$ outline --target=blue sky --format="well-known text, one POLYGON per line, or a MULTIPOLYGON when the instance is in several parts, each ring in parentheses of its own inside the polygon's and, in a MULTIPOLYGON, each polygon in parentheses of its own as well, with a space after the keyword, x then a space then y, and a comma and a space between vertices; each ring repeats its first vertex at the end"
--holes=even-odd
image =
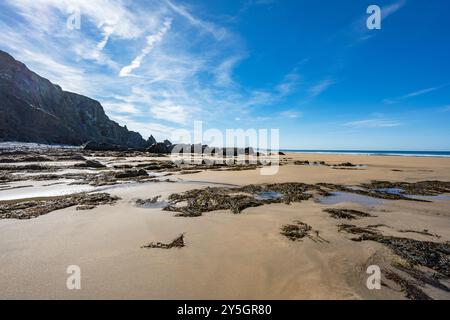
POLYGON ((100 101, 111 118, 144 136, 152 134, 159 139, 169 138, 175 129, 192 129, 194 120, 203 120, 205 128, 280 128, 281 148, 322 149, 445 150, 450 149, 450 2, 439 0, 349 1, 253 0, 211 0, 207 1, 169 0, 150 1, 62 0, 3 0, 0 5, 0 47, 41 75, 60 85, 66 90, 84 94, 100 101), (366 26, 366 9, 371 3, 382 7, 382 30, 368 30, 366 26), (70 30, 65 23, 75 7, 81 12, 81 29, 70 30))

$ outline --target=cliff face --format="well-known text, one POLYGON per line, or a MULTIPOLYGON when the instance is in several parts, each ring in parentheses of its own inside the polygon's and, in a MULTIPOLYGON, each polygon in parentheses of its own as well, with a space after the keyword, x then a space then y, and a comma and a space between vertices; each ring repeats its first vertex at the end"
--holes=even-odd
POLYGON ((31 71, 22 63, 16 60, 8 54, 0 50, 0 141, 11 141, 32 142, 52 144, 59 144, 80 145, 89 141, 125 146, 131 148, 144 148, 149 146, 149 141, 145 141, 139 133, 133 132, 109 119, 99 102, 84 96, 64 91, 58 86, 43 78, 31 71))

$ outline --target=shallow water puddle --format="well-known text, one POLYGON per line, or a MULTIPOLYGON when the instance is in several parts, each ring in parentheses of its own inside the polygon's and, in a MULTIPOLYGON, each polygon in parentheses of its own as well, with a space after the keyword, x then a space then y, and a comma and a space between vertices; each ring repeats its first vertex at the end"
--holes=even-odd
POLYGON ((76 180, 59 180, 58 182, 63 184, 55 184, 55 180, 51 181, 45 181, 33 182, 33 185, 29 185, 30 181, 21 182, 17 183, 11 183, 9 189, 0 190, 0 201, 32 198, 39 197, 61 196, 66 195, 77 193, 93 191, 97 188, 87 185, 69 185, 76 180))
POLYGON ((421 195, 413 195, 405 194, 403 189, 397 188, 381 188, 383 189, 378 189, 375 191, 379 192, 391 194, 400 195, 410 199, 414 199, 432 201, 443 201, 450 200, 450 196, 448 195, 425 196, 421 195))
POLYGON ((262 192, 255 195, 254 198, 257 200, 263 201, 264 200, 277 200, 283 198, 283 195, 279 193, 271 191, 266 191, 268 192, 262 192))
POLYGON ((166 207, 170 204, 167 201, 163 200, 161 201, 153 202, 149 202, 142 204, 136 205, 136 207, 144 209, 161 209, 166 207))
POLYGON ((399 188, 382 188, 380 189, 376 189, 377 192, 386 193, 390 194, 406 196, 406 195, 402 194, 404 193, 404 190, 399 188))
POLYGON ((327 205, 334 205, 349 202, 367 206, 379 205, 383 204, 385 200, 374 198, 367 196, 356 194, 345 192, 334 192, 327 196, 323 196, 318 199, 319 203, 327 205))
POLYGON ((450 196, 448 195, 442 195, 430 196, 412 195, 403 195, 406 197, 413 199, 425 200, 432 201, 450 201, 450 196))

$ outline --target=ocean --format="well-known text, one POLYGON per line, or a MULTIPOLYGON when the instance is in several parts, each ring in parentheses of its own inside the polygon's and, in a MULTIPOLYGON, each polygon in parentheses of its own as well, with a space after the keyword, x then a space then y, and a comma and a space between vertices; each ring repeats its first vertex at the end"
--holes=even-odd
POLYGON ((343 154, 362 155, 385 156, 399 156, 422 157, 450 157, 450 151, 393 151, 371 150, 309 150, 287 149, 283 149, 279 151, 290 153, 299 153, 322 154, 343 154))

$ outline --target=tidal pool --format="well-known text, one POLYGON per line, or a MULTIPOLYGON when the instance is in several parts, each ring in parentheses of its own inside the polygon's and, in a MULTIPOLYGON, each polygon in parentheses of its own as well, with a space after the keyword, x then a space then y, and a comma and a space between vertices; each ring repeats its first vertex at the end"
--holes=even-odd
POLYGON ((348 202, 355 203, 367 206, 382 205, 385 201, 385 200, 357 194, 346 192, 333 192, 328 196, 323 196, 318 199, 319 203, 327 205, 334 205, 348 202))

